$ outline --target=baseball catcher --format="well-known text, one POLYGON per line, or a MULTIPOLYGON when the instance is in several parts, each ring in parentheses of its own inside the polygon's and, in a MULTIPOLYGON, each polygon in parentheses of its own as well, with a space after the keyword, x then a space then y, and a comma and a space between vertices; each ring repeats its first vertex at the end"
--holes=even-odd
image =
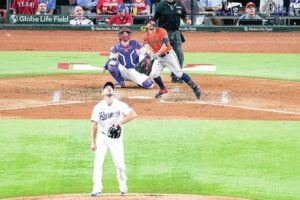
POLYGON ((133 82, 146 89, 153 88, 153 83, 146 74, 138 72, 135 68, 139 61, 142 61, 140 65, 139 70, 142 71, 142 67, 146 67, 142 63, 144 63, 144 58, 146 53, 142 45, 135 40, 130 40, 132 32, 127 28, 122 28, 118 33, 119 41, 117 44, 111 47, 110 52, 109 58, 104 67, 104 70, 108 70, 113 77, 116 81, 115 87, 125 87, 125 80, 129 80, 133 82))

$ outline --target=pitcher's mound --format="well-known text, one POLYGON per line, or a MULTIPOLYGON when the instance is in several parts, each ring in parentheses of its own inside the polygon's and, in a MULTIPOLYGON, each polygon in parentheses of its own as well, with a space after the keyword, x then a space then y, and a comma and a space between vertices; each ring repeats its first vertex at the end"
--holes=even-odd
POLYGON ((87 194, 74 194, 52 195, 39 196, 31 197, 22 197, 10 199, 11 200, 89 200, 94 199, 94 200, 98 199, 105 200, 155 200, 242 200, 244 199, 228 197, 212 196, 193 195, 179 194, 138 194, 130 193, 132 194, 128 194, 125 196, 121 196, 118 194, 102 194, 101 196, 97 197, 91 197, 87 194))

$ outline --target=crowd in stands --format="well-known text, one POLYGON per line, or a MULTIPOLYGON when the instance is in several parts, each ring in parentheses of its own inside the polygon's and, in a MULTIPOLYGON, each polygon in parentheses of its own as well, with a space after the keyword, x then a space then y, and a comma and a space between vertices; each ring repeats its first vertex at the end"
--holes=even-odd
MULTIPOLYGON (((212 0, 178 0, 184 5, 188 14, 192 14, 192 20, 194 25, 199 25, 203 24, 210 25, 220 25, 224 22, 219 16, 240 16, 244 14, 249 14, 249 8, 255 10, 255 15, 261 17, 277 15, 284 16, 300 16, 300 0, 290 0, 288 6, 286 6, 286 2, 282 0, 260 0, 246 1, 212 0), (249 6, 248 2, 252 3, 250 8, 249 6), (205 16, 211 16, 208 18, 205 16)), ((84 18, 88 18, 92 20, 93 24, 124 25, 133 25, 138 16, 145 16, 154 15, 155 7, 160 0, 69 0, 69 5, 73 11, 70 15, 78 21, 84 18), (78 17, 79 12, 82 17, 78 17)), ((13 0, 10 9, 13 14, 49 15, 61 13, 56 13, 56 0, 13 0)), ((83 25, 84 23, 74 23, 83 25)))

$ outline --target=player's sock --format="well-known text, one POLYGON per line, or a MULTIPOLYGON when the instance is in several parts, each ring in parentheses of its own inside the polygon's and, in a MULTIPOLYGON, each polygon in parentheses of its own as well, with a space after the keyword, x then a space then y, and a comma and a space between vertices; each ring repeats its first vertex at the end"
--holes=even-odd
POLYGON ((183 73, 182 77, 180 78, 188 84, 189 83, 191 79, 190 76, 185 73, 183 73))
POLYGON ((162 91, 163 90, 165 89, 165 86, 160 76, 159 76, 155 78, 154 79, 154 80, 162 91))

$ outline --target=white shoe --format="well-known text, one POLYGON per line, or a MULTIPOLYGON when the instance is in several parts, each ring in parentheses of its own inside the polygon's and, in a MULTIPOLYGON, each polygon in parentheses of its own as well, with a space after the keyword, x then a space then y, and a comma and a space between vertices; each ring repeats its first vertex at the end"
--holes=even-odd
POLYGON ((93 192, 89 195, 92 197, 97 197, 101 196, 101 192, 93 192))

